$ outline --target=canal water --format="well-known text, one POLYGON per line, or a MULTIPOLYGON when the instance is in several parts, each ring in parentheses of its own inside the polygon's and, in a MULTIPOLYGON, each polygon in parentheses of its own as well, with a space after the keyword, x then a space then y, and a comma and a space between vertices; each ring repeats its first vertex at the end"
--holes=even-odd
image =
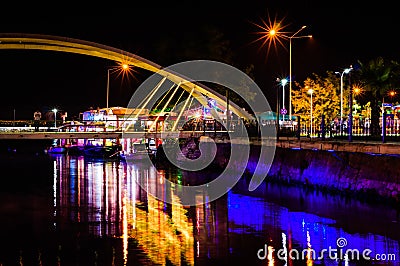
MULTIPOLYGON (((115 161, 93 161, 66 155, 50 155, 40 152, 2 151, 0 163, 2 182, 0 189, 0 265, 213 265, 400 265, 400 222, 396 218, 396 211, 392 207, 343 197, 305 188, 265 182, 256 191, 248 192, 248 179, 244 177, 226 194, 217 200, 194 206, 183 206, 174 191, 165 191, 164 177, 178 184, 187 184, 196 181, 207 180, 218 174, 208 170, 193 173, 170 167, 156 169, 152 164, 115 161), (158 191, 156 195, 167 195, 173 200, 172 204, 157 199, 148 191, 158 191), (146 184, 146 188, 139 186, 139 180, 146 184)), ((195 195, 204 201, 208 195, 195 195)))

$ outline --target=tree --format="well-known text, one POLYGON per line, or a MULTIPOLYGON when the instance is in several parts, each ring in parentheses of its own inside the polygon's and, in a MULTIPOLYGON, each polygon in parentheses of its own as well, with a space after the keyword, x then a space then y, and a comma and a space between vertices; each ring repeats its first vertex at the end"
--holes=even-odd
POLYGON ((392 61, 386 62, 382 57, 378 57, 375 59, 371 60, 365 64, 358 60, 359 67, 356 72, 356 78, 360 80, 371 102, 371 136, 375 137, 380 136, 381 129, 379 124, 380 112, 380 108, 383 98, 387 91, 397 85, 398 85, 399 71, 399 65, 396 61, 392 61))
MULTIPOLYGON (((326 77, 322 77, 314 73, 313 73, 311 79, 310 77, 305 80, 302 85, 295 81, 295 86, 292 92, 292 100, 294 115, 299 115, 301 119, 301 123, 305 123, 309 124, 310 122, 311 101, 309 91, 311 88, 313 91, 313 124, 318 125, 321 123, 323 113, 325 117, 326 122, 337 120, 340 110, 340 96, 338 92, 339 85, 336 77, 334 73, 328 71, 326 77)), ((344 97, 344 106, 347 106, 347 97, 344 97)))

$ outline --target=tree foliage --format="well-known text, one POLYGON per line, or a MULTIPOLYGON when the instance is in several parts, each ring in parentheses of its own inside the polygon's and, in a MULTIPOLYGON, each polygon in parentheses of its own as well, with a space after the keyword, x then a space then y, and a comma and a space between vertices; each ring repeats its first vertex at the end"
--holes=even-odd
MULTIPOLYGON (((322 120, 322 116, 324 113, 326 122, 332 121, 340 117, 340 89, 337 76, 332 72, 327 72, 325 78, 314 73, 301 84, 297 82, 292 90, 293 115, 299 115, 302 123, 310 124, 311 102, 311 97, 309 90, 313 91, 312 95, 313 115, 313 124, 319 125, 322 120)), ((348 93, 343 95, 343 106, 348 106, 348 93)), ((343 108, 344 115, 348 112, 348 108, 343 108)))
MULTIPOLYGON (((363 95, 356 98, 364 108, 370 107, 371 113, 371 132, 372 136, 379 136, 381 132, 380 124, 381 108, 383 102, 389 91, 396 91, 400 85, 400 65, 395 61, 386 60, 380 56, 365 63, 358 61, 356 65, 350 73, 345 76, 343 84, 343 120, 348 119, 349 111, 349 97, 351 92, 350 88, 361 87, 363 95)), ((300 116, 303 123, 310 124, 311 98, 308 90, 313 89, 313 124, 320 124, 322 115, 324 113, 327 122, 340 119, 340 77, 333 72, 327 71, 325 76, 320 76, 314 73, 301 84, 295 82, 295 87, 292 91, 292 99, 294 114, 300 116)))
POLYGON ((358 61, 359 66, 356 70, 356 78, 362 83, 367 95, 371 102, 371 134, 374 136, 379 136, 381 131, 379 123, 379 119, 381 110, 380 106, 381 106, 383 99, 389 90, 395 89, 399 84, 399 64, 394 61, 388 61, 381 57, 376 57, 378 58, 368 61, 365 65, 362 61, 358 61))

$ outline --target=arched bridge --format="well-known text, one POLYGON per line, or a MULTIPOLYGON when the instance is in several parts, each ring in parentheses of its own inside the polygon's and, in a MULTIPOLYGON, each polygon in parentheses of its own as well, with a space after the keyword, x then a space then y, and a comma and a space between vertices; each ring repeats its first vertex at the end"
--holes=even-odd
MULTIPOLYGON (((226 103, 226 98, 208 87, 196 82, 191 82, 190 79, 176 73, 173 73, 150 61, 134 54, 115 48, 97 43, 72 38, 47 35, 18 33, 0 33, 0 49, 18 49, 41 50, 45 50, 72 53, 97 57, 116 61, 122 64, 127 64, 159 74, 176 84, 180 84, 180 87, 192 94, 203 106, 207 106, 207 101, 203 94, 213 99, 223 107, 226 103)), ((232 102, 230 102, 229 108, 235 115, 249 120, 254 119, 253 116, 232 102)))

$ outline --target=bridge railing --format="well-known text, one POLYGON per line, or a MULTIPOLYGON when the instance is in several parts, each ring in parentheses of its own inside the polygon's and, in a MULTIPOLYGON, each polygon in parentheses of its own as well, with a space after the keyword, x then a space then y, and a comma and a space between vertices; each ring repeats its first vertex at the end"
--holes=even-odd
POLYGON ((348 119, 344 120, 341 125, 338 121, 326 121, 323 123, 316 124, 318 123, 313 124, 312 128, 310 127, 310 123, 302 123, 294 125, 291 127, 280 127, 280 136, 291 136, 315 138, 334 139, 353 139, 353 138, 361 140, 380 140, 384 141, 388 140, 395 141, 400 141, 400 119, 394 119, 387 115, 386 120, 380 117, 379 122, 378 132, 374 135, 372 131, 372 127, 369 119, 362 120, 354 117, 351 124, 348 119), (351 129, 351 136, 350 133, 350 127, 351 129))

